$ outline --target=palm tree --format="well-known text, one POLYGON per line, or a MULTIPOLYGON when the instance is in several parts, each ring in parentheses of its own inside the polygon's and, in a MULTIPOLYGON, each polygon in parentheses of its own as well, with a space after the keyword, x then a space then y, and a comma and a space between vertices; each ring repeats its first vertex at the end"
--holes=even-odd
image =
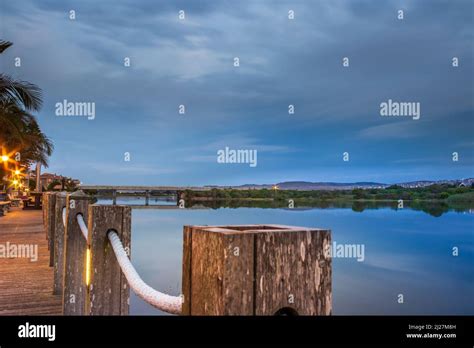
POLYGON ((36 122, 34 116, 30 114, 18 106, 18 105, 13 99, 0 100, 0 137, 3 141, 3 145, 9 148, 15 147, 25 142, 26 140, 24 132, 25 126, 32 122, 36 122))
MULTIPOLYGON (((41 89, 37 86, 28 82, 16 80, 4 74, 0 74, 0 145, 9 148, 19 148, 21 153, 21 163, 29 167, 36 162, 37 176, 37 190, 40 190, 39 178, 42 165, 48 167, 48 158, 51 154, 53 150, 53 144, 41 130, 36 119, 29 111, 39 111, 42 104, 42 96, 41 89)), ((0 40, 0 54, 10 47, 13 43, 0 40)), ((0 172, 0 177, 4 176, 0 172)))
POLYGON ((45 167, 48 167, 48 157, 51 156, 54 147, 51 141, 41 130, 36 120, 34 120, 27 125, 24 130, 24 136, 27 145, 22 153, 22 160, 26 164, 30 165, 34 162, 45 167))
MULTIPOLYGON (((37 86, 28 82, 16 80, 7 75, 0 73, 0 101, 4 101, 13 100, 18 106, 31 111, 39 111, 42 104, 42 96, 41 89, 37 86)), ((0 40, 0 54, 10 47, 13 43, 6 41, 0 40)))

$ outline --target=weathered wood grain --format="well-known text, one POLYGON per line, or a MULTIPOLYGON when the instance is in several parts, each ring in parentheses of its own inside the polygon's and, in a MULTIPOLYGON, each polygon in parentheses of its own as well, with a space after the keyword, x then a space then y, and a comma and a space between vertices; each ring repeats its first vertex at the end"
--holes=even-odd
MULTIPOLYGON (((47 206, 47 202, 48 196, 47 198, 47 193, 43 193, 43 198, 42 196, 43 203, 42 214, 43 228, 46 233, 45 237, 47 241, 48 239, 49 241, 49 236, 47 228, 47 215, 46 210, 43 206, 47 206)), ((49 245, 48 243, 48 247, 49 249, 49 245)))
POLYGON ((184 296, 183 315, 273 315, 277 314, 294 315, 331 315, 331 259, 326 259, 324 251, 330 243, 330 231, 300 227, 276 225, 240 225, 238 226, 185 226, 183 232, 183 292, 184 296))
POLYGON ((242 233, 228 235, 223 239, 224 257, 224 273, 223 296, 224 308, 223 315, 252 315, 254 310, 254 305, 253 301, 254 293, 254 236, 250 234, 242 233))
POLYGON ((56 194, 51 192, 43 194, 43 209, 45 212, 46 223, 45 226, 48 237, 48 245, 50 253, 50 261, 49 263, 50 267, 54 267, 55 255, 55 212, 56 198, 56 194), (45 197, 47 201, 44 201, 45 197))
POLYGON ((192 250, 192 226, 183 226, 183 243, 182 282, 182 294, 183 298, 182 311, 182 315, 191 315, 191 290, 192 286, 191 279, 191 272, 192 250))
POLYGON ((67 198, 66 193, 57 193, 56 196, 54 228, 54 264, 53 273, 54 271, 53 292, 55 294, 62 295, 63 291, 64 272, 65 242, 65 227, 63 223, 63 208, 65 208, 67 203, 67 198))
POLYGON ((81 213, 86 222, 88 218, 88 207, 91 202, 91 198, 79 192, 76 192, 67 196, 66 203, 67 208, 64 249, 65 256, 64 259, 63 302, 63 315, 84 315, 87 292, 85 277, 86 253, 88 244, 77 222, 77 215, 81 213))
POLYGON ((191 315, 199 313, 205 313, 208 315, 219 315, 223 310, 223 296, 220 295, 223 291, 223 253, 224 255, 222 240, 217 234, 207 233, 201 233, 197 230, 193 230, 191 249, 192 258, 190 267, 191 271, 191 282, 190 297, 187 299, 190 300, 191 315), (202 245, 207 245, 206 249, 201 248, 202 245))
POLYGON ((292 230, 288 231, 274 230, 266 230, 265 233, 259 233, 255 234, 256 265, 255 270, 256 287, 255 306, 255 315, 273 315, 282 310, 286 314, 311 315, 331 315, 331 260, 324 257, 324 246, 330 243, 330 235, 328 231, 314 230, 292 230))
POLYGON ((114 252, 107 236, 107 233, 110 229, 116 231, 125 249, 130 252, 131 248, 131 207, 123 206, 90 205, 89 210, 90 217, 88 224, 90 245, 91 247, 91 261, 90 290, 87 299, 87 313, 90 315, 128 315, 129 311, 129 304, 130 290, 126 279, 120 268, 114 252))

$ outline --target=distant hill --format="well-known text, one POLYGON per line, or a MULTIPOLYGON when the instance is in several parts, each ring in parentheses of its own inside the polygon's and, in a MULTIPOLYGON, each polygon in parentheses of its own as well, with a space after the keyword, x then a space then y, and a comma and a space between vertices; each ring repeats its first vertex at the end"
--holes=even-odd
MULTIPOLYGON (((276 184, 279 189, 288 190, 345 190, 357 188, 363 188, 367 189, 372 188, 384 188, 390 185, 386 184, 373 182, 363 182, 347 183, 325 182, 317 182, 295 181, 289 181, 287 182, 281 182, 276 184)), ((261 185, 249 184, 238 186, 232 188, 239 189, 260 189, 264 188, 271 189, 275 186, 272 184, 265 184, 261 185)))
MULTIPOLYGON (((289 181, 277 183, 278 189, 289 190, 351 190, 357 188, 366 189, 379 188, 385 188, 394 185, 410 188, 423 187, 429 186, 435 184, 445 184, 465 186, 470 186, 474 184, 474 178, 466 178, 468 179, 445 180, 432 181, 424 180, 391 184, 372 182, 358 182, 348 183, 326 182, 289 181)), ((275 184, 244 184, 246 185, 234 186, 208 186, 206 187, 243 189, 272 189, 275 184)))
POLYGON ((330 190, 362 188, 383 188, 387 186, 386 184, 373 182, 364 182, 346 183, 324 182, 316 182, 294 181, 289 182, 283 182, 276 184, 280 189, 299 190, 330 190))

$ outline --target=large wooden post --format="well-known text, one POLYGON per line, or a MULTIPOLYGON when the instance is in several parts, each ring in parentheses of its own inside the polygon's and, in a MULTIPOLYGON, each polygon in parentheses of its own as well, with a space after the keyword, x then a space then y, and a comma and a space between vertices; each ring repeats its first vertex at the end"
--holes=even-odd
POLYGON ((49 259, 49 265, 51 268, 54 264, 54 209, 56 201, 53 193, 49 192, 44 192, 42 195, 43 204, 42 208, 43 214, 43 221, 44 229, 46 233, 46 240, 48 241, 49 259))
MULTIPOLYGON (((42 206, 43 223, 45 234, 45 239, 49 241, 49 232, 47 228, 47 224, 48 214, 47 210, 48 206, 47 203, 48 197, 48 193, 46 192, 42 194, 42 199, 44 204, 42 206)), ((48 251, 49 249, 49 243, 48 244, 48 251)))
MULTIPOLYGON (((48 239, 48 231, 46 227, 47 221, 46 204, 43 204, 42 209, 43 224, 45 233, 46 239, 48 239)), ((46 193, 43 193, 43 202, 47 202, 45 201, 47 200, 46 193)), ((49 243, 48 246, 49 248, 49 243)))
POLYGON ((331 244, 331 231, 327 230, 299 227, 275 225, 251 225, 247 226, 184 226, 183 275, 182 283, 184 299, 182 315, 330 315, 332 310, 331 269, 331 259, 327 251, 331 244))
POLYGON ((114 230, 118 235, 130 258, 131 243, 131 208, 126 206, 114 205, 91 205, 89 208, 89 219, 88 226, 91 251, 91 262, 90 289, 87 301, 87 314, 92 315, 128 315, 129 311, 129 304, 130 290, 126 279, 121 270, 107 235, 109 230, 114 230))
POLYGON ((67 197, 65 191, 60 193, 56 194, 56 200, 54 216, 55 216, 54 225, 55 236, 54 241, 54 266, 53 271, 54 271, 53 294, 62 295, 63 291, 64 269, 64 260, 65 252, 64 254, 65 234, 65 227, 63 221, 63 208, 66 208, 66 201, 67 197))
POLYGON ((88 215, 88 206, 92 203, 92 199, 81 191, 78 191, 67 196, 66 203, 67 211, 66 216, 65 243, 64 250, 65 255, 64 260, 63 301, 63 315, 84 315, 87 290, 85 273, 88 244, 81 230, 77 221, 77 215, 82 214, 85 222, 87 223, 88 215))
POLYGON ((56 196, 53 192, 43 193, 43 206, 42 208, 44 212, 45 222, 45 226, 47 234, 48 244, 48 248, 50 253, 49 264, 50 268, 54 266, 55 256, 55 214, 56 196))

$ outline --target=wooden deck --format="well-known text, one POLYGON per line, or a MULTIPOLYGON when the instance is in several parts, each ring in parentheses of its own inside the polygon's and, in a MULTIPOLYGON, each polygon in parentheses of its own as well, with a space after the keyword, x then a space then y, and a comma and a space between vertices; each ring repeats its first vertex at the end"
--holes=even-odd
POLYGON ((49 253, 42 218, 42 210, 23 210, 19 208, 13 208, 6 216, 0 217, 0 245, 33 245, 37 245, 37 261, 33 262, 28 258, 4 258, 0 253, 0 315, 62 315, 61 296, 53 295, 53 268, 49 266, 49 253))

